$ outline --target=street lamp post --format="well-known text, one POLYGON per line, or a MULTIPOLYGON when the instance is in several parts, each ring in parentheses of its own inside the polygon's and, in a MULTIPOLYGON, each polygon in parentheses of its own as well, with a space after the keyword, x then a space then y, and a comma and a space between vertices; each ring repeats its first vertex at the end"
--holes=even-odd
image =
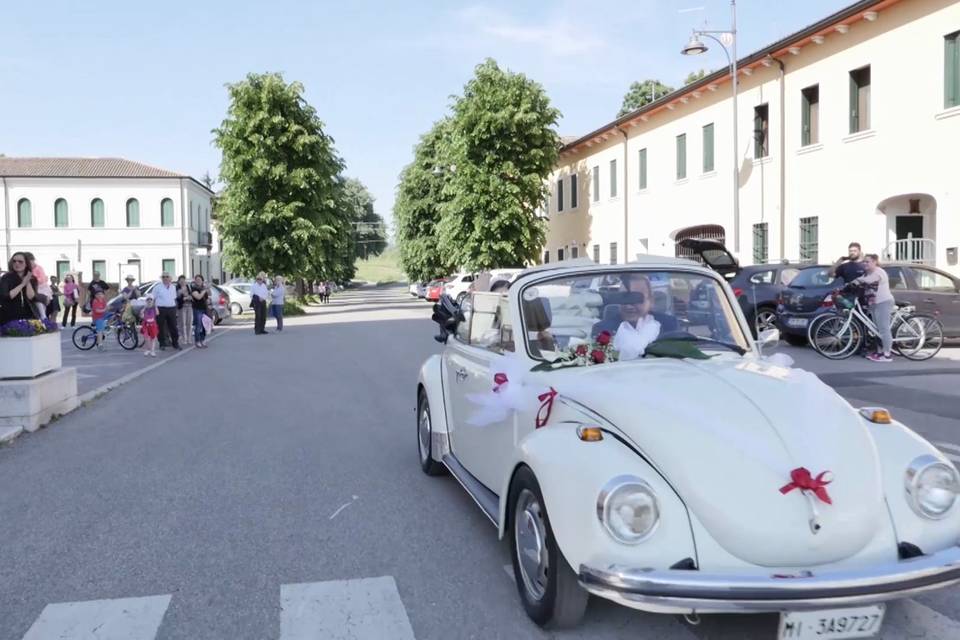
POLYGON ((706 52, 708 48, 700 38, 705 37, 715 41, 724 51, 728 60, 732 81, 733 127, 733 205, 734 253, 738 254, 740 249, 739 180, 738 121, 738 86, 736 42, 737 38, 736 23, 736 0, 731 0, 731 29, 727 31, 699 30, 694 30, 688 43, 681 51, 683 55, 698 55, 706 52), (730 49, 723 42, 722 37, 729 39, 730 49))

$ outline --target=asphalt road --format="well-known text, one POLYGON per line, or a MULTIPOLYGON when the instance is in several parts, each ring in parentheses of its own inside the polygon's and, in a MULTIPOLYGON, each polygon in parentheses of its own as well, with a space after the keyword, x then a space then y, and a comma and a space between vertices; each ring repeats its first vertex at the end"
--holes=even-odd
MULTIPOLYGON (((519 605, 515 585, 504 569, 509 557, 490 524, 453 479, 423 476, 416 461, 413 384, 422 358, 437 349, 427 306, 396 289, 346 292, 308 318, 289 319, 284 333, 257 337, 246 325, 230 328, 205 351, 193 351, 166 363, 41 430, 0 449, 0 639, 88 638, 138 640, 362 638, 411 640, 476 638, 733 639, 775 637, 776 616, 708 616, 695 628, 676 617, 638 613, 593 598, 580 629, 549 635, 529 622, 519 605)), ((945 358, 924 365, 884 366, 864 361, 835 364, 787 350, 857 403, 884 398, 897 414, 937 441, 959 445, 960 362, 945 358)), ((960 588, 891 605, 883 638, 960 638, 960 588)))

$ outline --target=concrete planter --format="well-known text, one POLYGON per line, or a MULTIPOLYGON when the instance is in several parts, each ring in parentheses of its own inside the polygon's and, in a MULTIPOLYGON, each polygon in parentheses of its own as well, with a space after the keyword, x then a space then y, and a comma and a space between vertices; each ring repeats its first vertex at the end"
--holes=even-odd
POLYGON ((59 331, 32 337, 0 337, 0 379, 17 379, 34 378, 44 373, 58 369, 62 366, 62 359, 60 337, 59 331))

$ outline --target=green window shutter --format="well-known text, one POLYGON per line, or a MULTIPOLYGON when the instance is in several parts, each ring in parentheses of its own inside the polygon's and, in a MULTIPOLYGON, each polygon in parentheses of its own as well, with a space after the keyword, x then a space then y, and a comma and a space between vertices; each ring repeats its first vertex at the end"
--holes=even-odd
POLYGON ((563 182, 562 178, 557 181, 557 203, 556 210, 559 212, 563 211, 564 205, 564 201, 563 182))
POLYGON ((174 210, 173 201, 170 199, 163 199, 161 205, 161 225, 164 227, 170 227, 174 226, 174 210))
POLYGON ((140 227, 140 219, 139 202, 135 199, 132 198, 126 202, 126 217, 127 227, 140 227))
POLYGON ((570 176, 570 190, 571 208, 577 208, 579 205, 578 198, 579 200, 578 187, 578 176, 574 174, 570 176))
POLYGON ((18 227, 23 228, 28 228, 32 226, 32 209, 30 201, 27 199, 21 199, 18 203, 17 209, 18 223, 18 227))
POLYGON ((647 188, 647 149, 646 148, 639 150, 639 159, 638 163, 639 171, 639 189, 643 190, 647 188))
POLYGON ((686 138, 685 134, 677 135, 676 142, 676 178, 679 180, 686 178, 686 138))
POLYGON ((92 267, 91 278, 92 276, 92 272, 96 272, 100 274, 102 278, 106 278, 108 274, 106 272, 106 261, 102 260, 93 260, 92 263, 92 267))
POLYGON ((56 263, 57 277, 59 282, 62 283, 65 277, 70 271, 70 265, 69 261, 57 261, 56 263))
POLYGON ((612 198, 617 196, 617 160, 610 160, 610 197, 612 198))
POLYGON ((956 32, 945 37, 944 42, 945 48, 944 71, 944 108, 951 108, 960 105, 960 32, 956 32))
POLYGON ((801 110, 802 114, 801 145, 806 146, 811 143, 811 126, 810 101, 807 92, 802 90, 801 94, 802 106, 801 110))
POLYGON ((595 202, 599 201, 600 197, 600 170, 599 166, 594 166, 592 170, 592 182, 591 186, 593 197, 593 201, 595 202))
POLYGON ((714 124, 711 123, 703 127, 703 172, 707 173, 714 170, 714 124))
POLYGON ((55 201, 55 227, 68 227, 68 206, 66 200, 62 198, 60 198, 55 201))
POLYGON ((859 96, 858 85, 856 77, 856 72, 850 72, 849 95, 849 108, 850 110, 849 129, 850 134, 855 133, 859 130, 859 110, 858 106, 859 100, 859 96))
POLYGON ((175 271, 175 259, 162 259, 162 272, 168 273, 173 275, 175 271))

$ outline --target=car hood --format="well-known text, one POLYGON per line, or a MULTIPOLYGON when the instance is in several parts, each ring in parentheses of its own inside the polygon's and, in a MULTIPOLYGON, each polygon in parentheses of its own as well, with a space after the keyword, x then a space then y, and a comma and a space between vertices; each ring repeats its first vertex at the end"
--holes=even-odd
POLYGON ((599 414, 623 433, 656 466, 719 545, 744 561, 771 567, 807 566, 837 561, 852 556, 865 547, 889 521, 886 515, 878 455, 872 438, 856 410, 810 372, 774 366, 750 355, 743 357, 723 356, 705 361, 662 359, 620 363, 565 371, 552 382, 560 394, 599 414), (791 471, 803 466, 815 476, 829 470, 834 480, 826 489, 832 505, 797 490, 780 493, 791 481, 791 471), (821 525, 815 534, 812 529, 812 518, 821 525))

